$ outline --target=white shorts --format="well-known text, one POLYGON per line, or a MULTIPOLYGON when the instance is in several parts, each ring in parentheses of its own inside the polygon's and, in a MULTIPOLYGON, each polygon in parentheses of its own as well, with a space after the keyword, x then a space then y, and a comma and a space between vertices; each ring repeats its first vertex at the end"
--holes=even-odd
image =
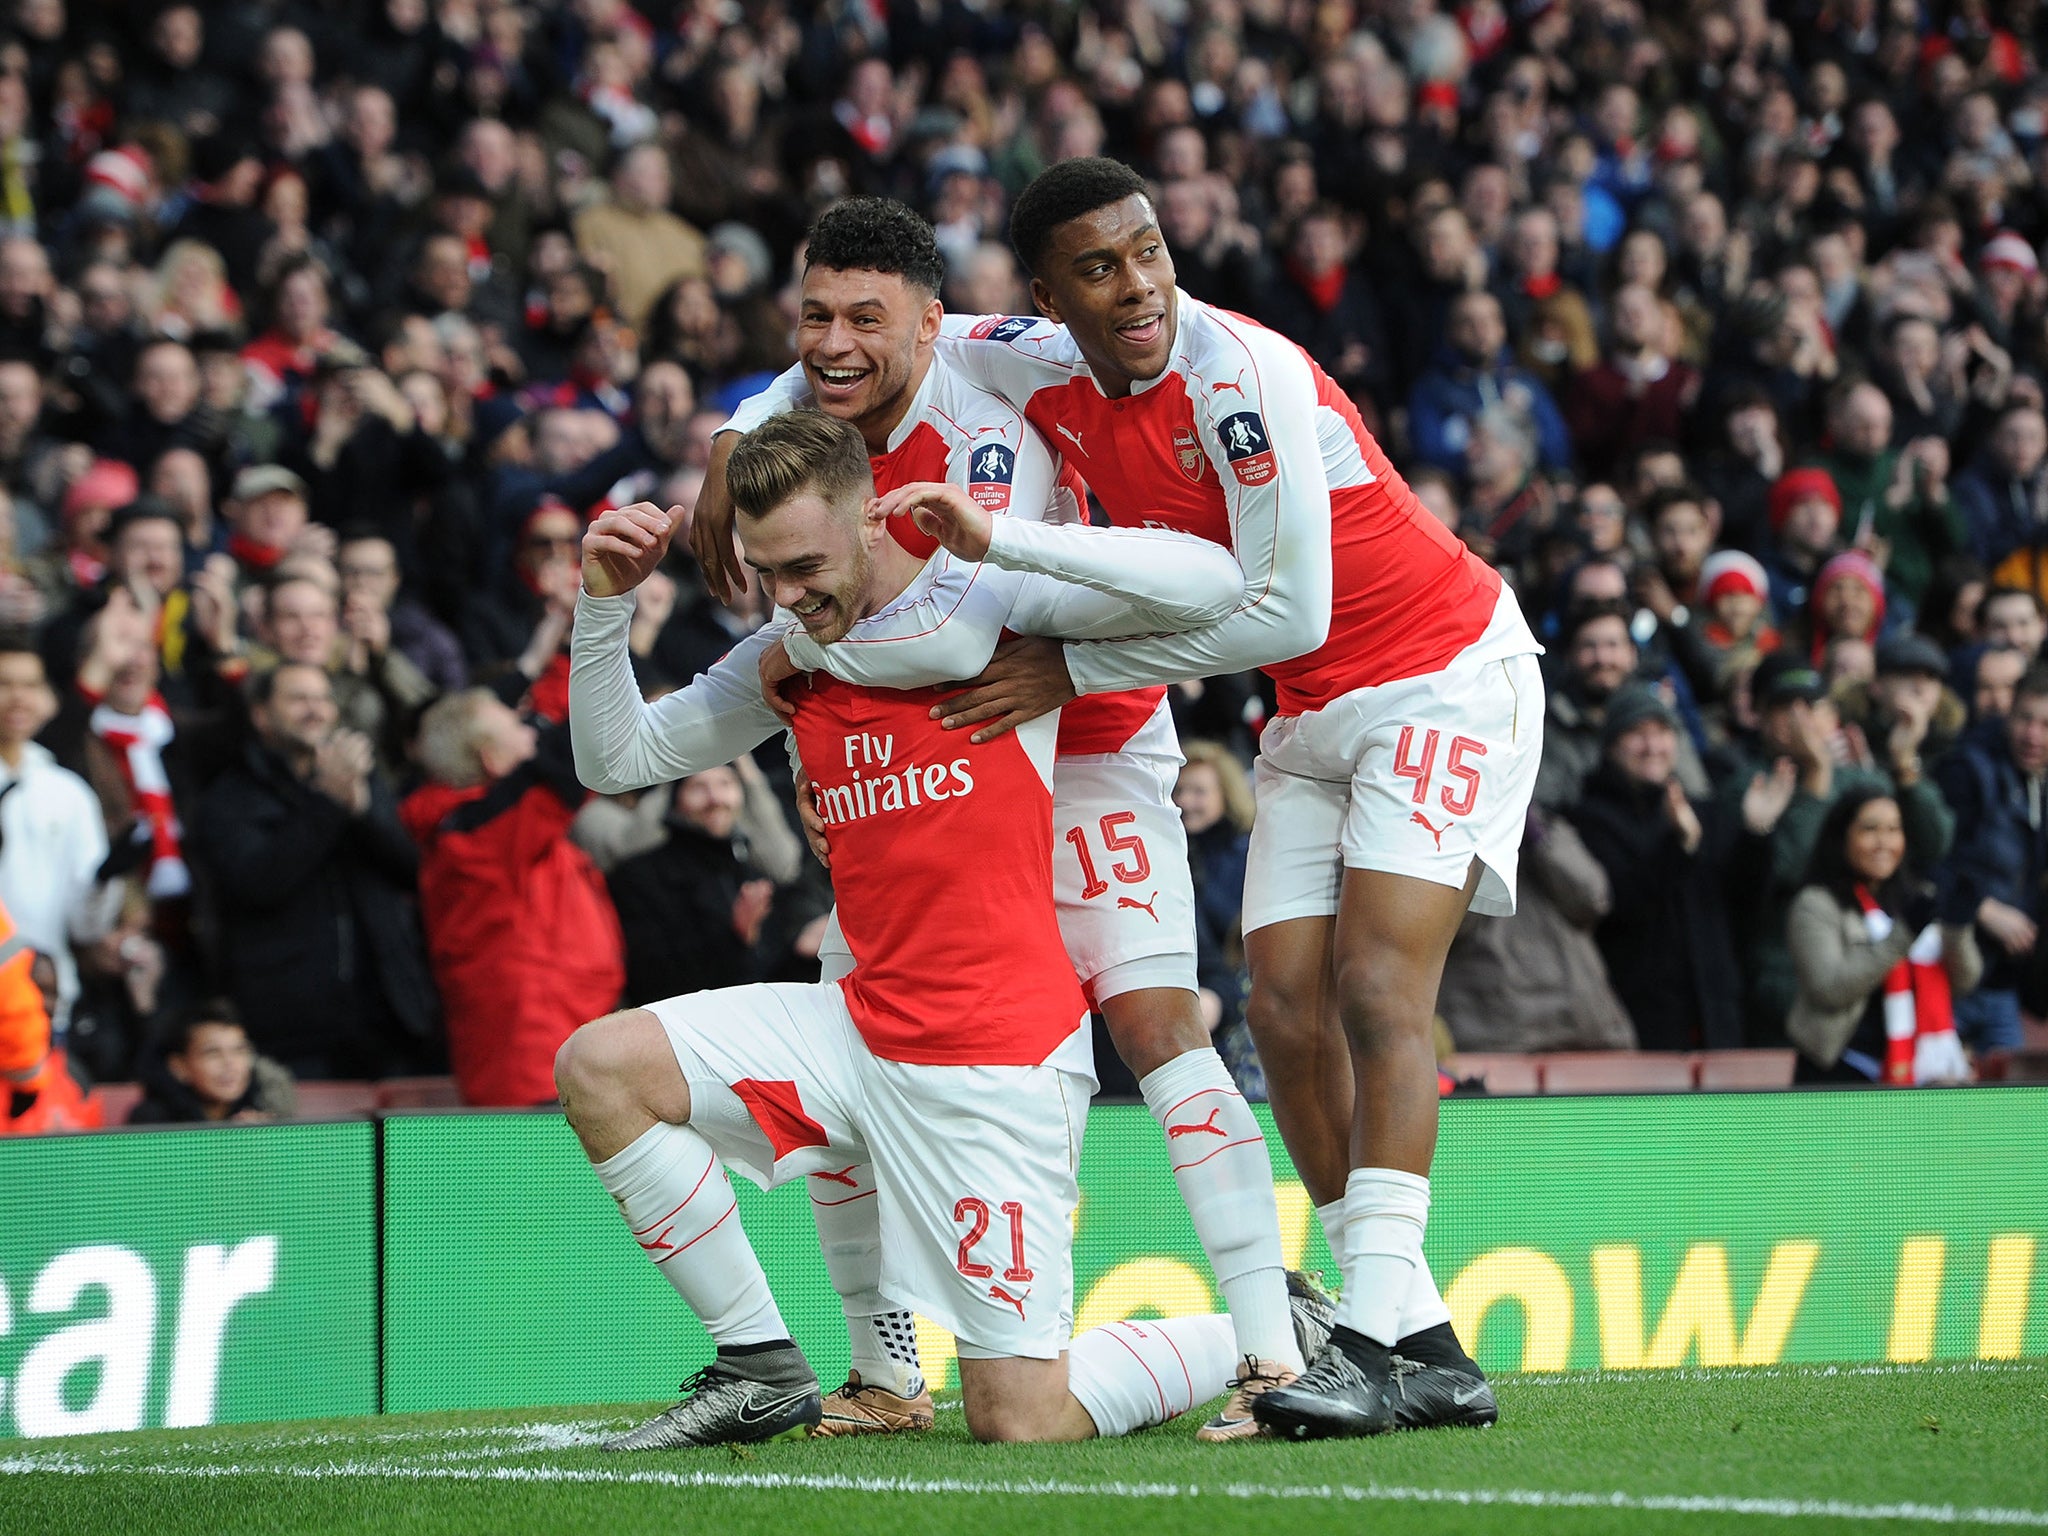
POLYGON ((874 1166, 882 1260, 879 1289, 892 1303, 931 1318, 955 1334, 969 1354, 1055 1359, 1072 1336, 1071 1242, 1078 1192, 1075 1178, 1091 1088, 1086 1078, 1050 1064, 1036 1067, 921 1065, 877 1059, 860 1036, 837 984, 759 984, 680 996, 649 1005, 671 1041, 692 1098, 691 1122, 727 1163, 764 1188, 807 1174, 824 1186, 862 1162, 874 1166))
POLYGON ((1441 672, 1353 691, 1312 712, 1274 719, 1262 734, 1254 776, 1257 811, 1249 852, 1242 921, 1244 933, 1288 919, 1335 915, 1345 868, 1395 873, 1461 889, 1476 856, 1483 868, 1471 910, 1493 916, 1514 912, 1519 848, 1541 754, 1545 696, 1535 651, 1513 649, 1528 632, 1507 593, 1485 637, 1441 672))
MULTIPOLYGON (((1172 796, 1179 764, 1152 754, 1120 753, 1057 759, 1054 774, 1054 880, 1057 917, 1067 954, 1092 1006, 1127 992, 1155 988, 1197 990, 1192 881, 1184 829, 1172 796)), ((837 924, 836 910, 820 945, 821 974, 829 982, 850 973, 854 961, 837 924)))

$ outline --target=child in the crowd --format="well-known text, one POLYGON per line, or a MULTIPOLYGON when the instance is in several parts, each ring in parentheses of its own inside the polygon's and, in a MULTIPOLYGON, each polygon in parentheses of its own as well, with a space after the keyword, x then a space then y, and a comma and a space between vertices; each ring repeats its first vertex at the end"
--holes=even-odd
POLYGON ((1700 604, 1689 625, 1711 662, 1713 687, 1701 711, 1711 741, 1724 744, 1734 732, 1734 702, 1761 660, 1779 648, 1782 639, 1769 618, 1769 579, 1763 565, 1751 555, 1737 550, 1722 550, 1708 557, 1701 567, 1697 587, 1700 604))
POLYGON ((291 1118, 296 1108, 296 1088, 285 1067, 256 1053, 231 1003, 212 999, 189 1007, 174 1016, 160 1043, 158 1059, 145 1070, 145 1095, 130 1112, 129 1125, 193 1122, 252 1123, 291 1118))
POLYGON ((1752 556, 1739 550, 1722 550, 1710 556, 1702 566, 1699 578, 1700 597, 1707 615, 1701 634, 1716 656, 1718 682, 1724 687, 1735 674, 1752 671, 1763 656, 1779 648, 1780 635, 1769 619, 1769 579, 1761 563, 1752 556))

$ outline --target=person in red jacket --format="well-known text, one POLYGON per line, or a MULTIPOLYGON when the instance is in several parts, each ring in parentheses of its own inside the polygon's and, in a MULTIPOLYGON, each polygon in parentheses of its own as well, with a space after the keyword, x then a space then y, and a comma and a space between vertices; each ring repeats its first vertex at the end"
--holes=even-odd
POLYGON ((554 1102, 553 1065, 556 1051, 581 1022, 614 1008, 625 982, 624 943, 601 872, 566 834, 586 794, 576 777, 564 727, 529 725, 487 688, 447 694, 426 712, 420 727, 419 758, 429 781, 404 801, 400 815, 421 849, 420 894, 432 971, 443 1001, 451 1061, 464 1102, 475 1105, 528 1105, 554 1102))

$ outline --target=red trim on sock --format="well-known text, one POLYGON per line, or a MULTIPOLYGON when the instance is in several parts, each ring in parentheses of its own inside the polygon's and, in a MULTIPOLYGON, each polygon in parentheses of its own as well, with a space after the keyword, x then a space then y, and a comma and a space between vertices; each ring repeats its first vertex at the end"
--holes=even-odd
MULTIPOLYGON (((1138 1352, 1126 1341, 1106 1327, 1105 1332, 1128 1351, 1153 1382, 1162 1414, 1169 1418, 1176 1416, 1169 1408, 1162 1388, 1156 1375, 1138 1352)), ((1130 1326, 1127 1322, 1110 1326, 1130 1326)))
POLYGON ((737 1208, 736 1199, 734 1204, 714 1222, 695 1238, 677 1248, 671 1253, 654 1261, 658 1264, 666 1263, 669 1259, 693 1246, 697 1242, 708 1236, 734 1214, 737 1208))
POLYGON ((1213 1149, 1208 1153, 1190 1163, 1173 1165, 1171 1171, 1177 1174, 1182 1171, 1196 1167, 1232 1148, 1262 1143, 1262 1136, 1256 1136, 1225 1144, 1213 1149))
POLYGON ((671 1219, 684 1209, 702 1188, 711 1171, 717 1166, 715 1156, 707 1165, 697 1184, 679 1205, 643 1228, 633 1229, 632 1235, 637 1239, 654 1228, 671 1219))
POLYGON ((1234 1088, 1224 1087, 1208 1087, 1200 1090, 1166 1109, 1160 1116, 1161 1120, 1176 1113, 1186 1105, 1207 1094, 1222 1094, 1242 1100, 1242 1093, 1234 1088))

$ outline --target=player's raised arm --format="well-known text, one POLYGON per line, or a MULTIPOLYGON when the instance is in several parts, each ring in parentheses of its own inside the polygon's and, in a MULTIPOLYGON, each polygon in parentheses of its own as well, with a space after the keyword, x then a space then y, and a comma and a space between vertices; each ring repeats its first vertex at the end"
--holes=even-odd
MULTIPOLYGON (((1096 693, 1256 668, 1305 654, 1323 644, 1331 622, 1332 580, 1330 495, 1317 434, 1317 400, 1313 376, 1298 351, 1264 332, 1241 336, 1248 356, 1241 396, 1211 395, 1201 405, 1200 437, 1225 490, 1234 547, 1243 578, 1242 595, 1232 611, 1215 623, 1183 633, 1068 645, 1066 655, 1074 686, 1080 693, 1096 693)), ((1062 558, 1074 546, 1048 541, 1032 550, 1032 569, 1065 576, 1062 558)))
POLYGON ((642 700, 631 666, 628 636, 636 600, 633 591, 660 562, 677 521, 674 513, 639 503, 601 515, 584 537, 584 591, 578 602, 571 646, 570 707, 571 738, 579 779, 600 793, 619 793, 673 780, 732 760, 782 728, 780 721, 761 696, 756 657, 776 637, 758 632, 688 686, 650 706, 642 700))
POLYGON ((908 517, 957 557, 1037 578, 1020 586, 1009 627, 1021 632, 1073 636, 1126 635, 1162 630, 1185 630, 1217 622, 1238 608, 1244 589, 1243 572, 1229 552, 1205 540, 1165 530, 1050 525, 992 516, 956 487, 926 483, 902 487, 877 499, 878 512, 908 517), (1090 589, 1098 598, 1090 599, 1073 587, 1090 589))
POLYGON ((1202 540, 1164 530, 1046 527, 986 512, 958 487, 929 482, 901 488, 873 504, 871 515, 917 515, 922 526, 947 545, 948 554, 1045 538, 1071 538, 1087 545, 1067 559, 1068 580, 954 560, 914 600, 906 598, 864 624, 861 633, 824 647, 799 634, 784 640, 790 660, 802 670, 819 670, 864 686, 919 687, 974 676, 988 664, 1004 631, 1083 636, 1140 634, 1209 623, 1238 605, 1243 575, 1227 550, 1202 540))

